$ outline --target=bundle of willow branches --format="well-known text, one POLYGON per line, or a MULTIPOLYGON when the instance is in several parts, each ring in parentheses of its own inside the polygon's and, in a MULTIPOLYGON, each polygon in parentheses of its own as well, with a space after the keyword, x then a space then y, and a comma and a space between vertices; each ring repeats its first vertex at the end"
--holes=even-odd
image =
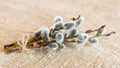
POLYGON ((46 47, 50 50, 59 50, 61 51, 67 47, 63 44, 66 42, 79 44, 77 45, 79 46, 83 46, 88 42, 92 43, 90 44, 95 44, 99 42, 99 39, 97 38, 104 36, 111 36, 109 35, 116 33, 113 31, 109 33, 105 33, 105 27, 107 26, 103 25, 100 27, 94 30, 87 30, 83 33, 80 33, 78 30, 79 26, 81 25, 84 20, 84 18, 79 15, 78 17, 74 17, 69 20, 68 22, 64 23, 63 18, 60 16, 55 17, 54 24, 51 28, 45 27, 41 27, 40 29, 35 32, 33 37, 31 37, 27 34, 25 34, 25 35, 22 39, 7 45, 4 45, 4 49, 5 53, 9 53, 17 51, 18 52, 23 52, 21 51, 30 49, 34 48, 37 48, 46 47), (88 35, 93 32, 96 32, 96 34, 92 36, 88 35))

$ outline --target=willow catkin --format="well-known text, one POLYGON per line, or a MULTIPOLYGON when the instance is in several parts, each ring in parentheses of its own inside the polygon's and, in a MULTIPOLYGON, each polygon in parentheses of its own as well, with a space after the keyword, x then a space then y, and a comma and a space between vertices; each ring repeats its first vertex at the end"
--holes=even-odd
POLYGON ((51 50, 57 50, 58 48, 58 44, 56 43, 50 43, 49 45, 48 43, 48 48, 51 50))
POLYGON ((62 16, 56 16, 54 20, 55 23, 59 22, 63 22, 63 20, 62 16))

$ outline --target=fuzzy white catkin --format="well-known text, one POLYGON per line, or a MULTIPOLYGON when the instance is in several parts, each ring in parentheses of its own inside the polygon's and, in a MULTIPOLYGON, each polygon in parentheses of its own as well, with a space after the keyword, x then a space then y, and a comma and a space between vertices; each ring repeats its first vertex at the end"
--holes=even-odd
POLYGON ((70 29, 74 28, 75 24, 75 22, 73 21, 68 21, 70 22, 65 23, 63 27, 65 29, 70 29))
POLYGON ((48 46, 49 49, 52 50, 57 50, 58 48, 58 44, 56 43, 50 43, 48 46))
POLYGON ((62 16, 56 16, 54 20, 55 23, 60 22, 58 21, 63 22, 63 20, 62 16))
POLYGON ((62 43, 64 40, 64 34, 60 32, 58 32, 55 37, 57 43, 62 43))
POLYGON ((50 30, 48 29, 50 28, 44 28, 41 32, 44 36, 49 37, 50 30))
POLYGON ((54 23, 54 27, 58 29, 62 27, 63 27, 63 23, 61 21, 57 21, 59 22, 54 23))
POLYGON ((87 41, 89 39, 89 35, 85 33, 81 33, 83 34, 79 34, 78 38, 81 40, 87 41))
POLYGON ((63 44, 59 44, 59 48, 57 48, 61 51, 62 51, 67 47, 63 44))
POLYGON ((104 35, 106 31, 106 29, 104 28, 96 33, 98 34, 96 35, 104 35))
POLYGON ((79 35, 77 40, 76 41, 77 44, 83 46, 85 45, 89 38, 88 34, 84 33, 83 33, 79 35))
POLYGON ((79 46, 84 46, 85 45, 87 41, 77 39, 76 42, 79 46))
POLYGON ((75 21, 75 25, 76 27, 80 26, 80 24, 84 22, 85 18, 84 20, 84 17, 79 17, 81 18, 75 21))
POLYGON ((95 44, 99 43, 99 39, 94 37, 95 38, 90 38, 89 40, 91 44, 95 44))
POLYGON ((75 29, 71 29, 69 33, 69 36, 74 36, 78 34, 78 30, 74 28, 75 29))
POLYGON ((63 33, 61 34, 65 35, 65 30, 63 29, 59 30, 54 31, 53 35, 52 33, 52 38, 55 38, 56 34, 59 33, 63 33))
POLYGON ((47 37, 49 36, 50 31, 48 27, 44 26, 42 27, 35 32, 34 35, 37 36, 35 35, 40 35, 40 33, 43 33, 41 34, 47 37))

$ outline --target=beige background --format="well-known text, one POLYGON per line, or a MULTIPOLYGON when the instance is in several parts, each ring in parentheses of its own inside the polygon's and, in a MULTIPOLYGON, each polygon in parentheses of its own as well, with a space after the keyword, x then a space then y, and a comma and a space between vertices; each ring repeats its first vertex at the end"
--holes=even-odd
POLYGON ((0 0, 0 68, 49 68, 120 68, 120 0, 0 0), (63 16, 64 20, 65 21, 74 16, 78 16, 76 15, 81 14, 85 19, 84 23, 83 23, 79 29, 81 33, 88 29, 93 29, 105 24, 107 25, 107 31, 115 31, 118 33, 114 35, 113 35, 108 38, 104 37, 100 39, 100 44, 94 45, 92 45, 88 44, 81 48, 80 49, 76 47, 78 45, 72 44, 66 44, 67 48, 64 51, 60 52, 54 52, 45 54, 41 51, 42 52, 36 52, 33 50, 28 51, 23 53, 18 53, 4 54, 3 50, 3 46, 4 44, 8 44, 21 38, 24 33, 27 33, 32 34, 38 29, 42 26, 46 26, 50 27, 53 23, 54 17, 58 15, 59 15, 63 16))

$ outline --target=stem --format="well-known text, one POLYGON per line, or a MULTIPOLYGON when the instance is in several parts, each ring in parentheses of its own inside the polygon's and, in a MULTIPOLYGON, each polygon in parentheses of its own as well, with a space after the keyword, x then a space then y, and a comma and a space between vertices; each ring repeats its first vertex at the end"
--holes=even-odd
POLYGON ((17 44, 17 40, 16 42, 10 43, 12 44, 4 45, 4 52, 8 54, 9 53, 17 51, 19 52, 21 49, 21 47, 17 44))
POLYGON ((102 25, 102 26, 94 30, 88 30, 84 33, 90 33, 94 32, 99 31, 104 28, 106 27, 106 25, 102 25))
POLYGON ((117 32, 114 31, 103 35, 95 36, 94 36, 90 38, 99 37, 106 36, 110 36, 111 34, 115 34, 117 32))

